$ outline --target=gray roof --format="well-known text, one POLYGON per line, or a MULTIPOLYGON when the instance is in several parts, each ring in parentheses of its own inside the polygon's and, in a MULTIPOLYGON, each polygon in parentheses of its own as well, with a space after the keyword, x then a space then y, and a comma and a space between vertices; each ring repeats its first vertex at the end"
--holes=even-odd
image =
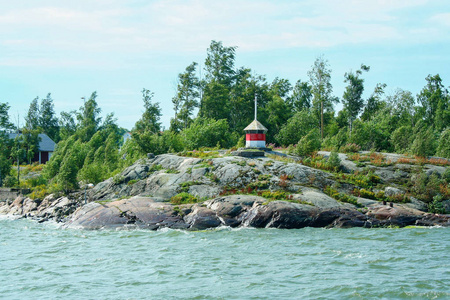
MULTIPOLYGON (((55 143, 52 139, 45 134, 40 134, 38 135, 39 139, 39 151, 52 152, 54 152, 56 144, 55 143)), ((16 138, 18 134, 16 133, 10 133, 8 134, 10 139, 14 139, 16 138)))
POLYGON ((259 121, 255 120, 247 126, 244 130, 244 131, 251 130, 260 130, 267 131, 267 128, 260 123, 259 121))

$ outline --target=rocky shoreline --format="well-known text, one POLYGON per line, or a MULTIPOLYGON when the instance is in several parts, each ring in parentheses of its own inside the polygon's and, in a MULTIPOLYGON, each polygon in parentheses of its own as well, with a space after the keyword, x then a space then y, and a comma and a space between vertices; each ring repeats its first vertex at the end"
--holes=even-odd
MULTIPOLYGON (((88 203, 84 205, 84 191, 61 197, 51 195, 41 200, 19 197, 12 201, 0 201, 0 214, 34 219, 40 222, 52 220, 62 223, 65 228, 99 229, 138 228, 153 230, 164 228, 199 230, 214 228, 221 226, 267 228, 346 227, 429 226, 450 226, 450 215, 426 213, 426 204, 414 198, 408 203, 387 203, 358 197, 355 204, 341 202, 330 197, 324 193, 325 187, 336 185, 336 180, 331 173, 308 167, 297 163, 277 160, 273 157, 252 158, 229 156, 223 156, 203 159, 166 154, 139 161, 114 177, 98 184, 87 193, 88 203), (280 190, 290 194, 288 200, 272 200, 257 194, 243 194, 239 193, 250 187, 273 191, 280 190), (186 193, 202 200, 196 203, 174 205, 168 200, 181 193, 186 193)), ((401 189, 394 186, 392 177, 406 175, 397 170, 401 169, 406 174, 405 167, 401 165, 375 170, 386 185, 385 191, 391 193, 402 193, 401 189)), ((348 169, 357 168, 342 155, 342 167, 348 169)), ((340 190, 348 192, 354 188, 350 184, 340 184, 340 190)), ((432 168, 434 172, 443 171, 438 168, 432 168)))

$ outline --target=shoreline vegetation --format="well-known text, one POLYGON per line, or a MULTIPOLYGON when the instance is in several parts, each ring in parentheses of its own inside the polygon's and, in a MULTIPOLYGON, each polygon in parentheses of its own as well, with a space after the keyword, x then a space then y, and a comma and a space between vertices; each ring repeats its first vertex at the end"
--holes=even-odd
POLYGON ((161 127, 161 109, 153 92, 145 87, 142 91, 144 112, 131 131, 119 127, 113 113, 102 119, 96 91, 84 103, 78 111, 55 113, 51 94, 32 100, 23 127, 18 128, 9 119, 9 103, 0 101, 0 187, 27 190, 26 195, 0 202, 0 213, 28 216, 40 220, 53 219, 67 223, 73 216, 87 215, 103 207, 118 224, 167 224, 157 218, 139 217, 128 205, 135 202, 174 220, 180 227, 193 228, 204 219, 207 225, 228 224, 232 226, 279 227, 288 226, 404 226, 418 224, 448 226, 450 190, 450 96, 439 74, 426 76, 424 88, 416 95, 401 89, 386 95, 386 85, 380 82, 373 87, 365 87, 364 75, 371 67, 362 64, 358 70, 345 73, 342 79, 347 85, 342 96, 335 96, 330 82, 332 71, 327 60, 322 55, 314 61, 306 78, 293 83, 278 77, 271 82, 246 67, 235 67, 236 48, 213 40, 207 50, 202 77, 197 62, 192 62, 178 77, 178 84, 173 100, 174 115, 167 130, 161 127), (254 119, 255 96, 258 104, 258 118, 268 130, 266 140, 269 150, 262 159, 233 157, 230 153, 245 146, 244 128, 254 119), (33 163, 39 149, 39 136, 43 132, 58 144, 46 165, 33 163), (364 89, 374 89, 369 98, 363 98, 364 89), (342 111, 335 112, 336 103, 343 103, 342 111), (7 133, 20 132, 12 140, 7 133), (233 206, 235 210, 222 214, 233 206), (130 137, 124 141, 125 132, 130 137))

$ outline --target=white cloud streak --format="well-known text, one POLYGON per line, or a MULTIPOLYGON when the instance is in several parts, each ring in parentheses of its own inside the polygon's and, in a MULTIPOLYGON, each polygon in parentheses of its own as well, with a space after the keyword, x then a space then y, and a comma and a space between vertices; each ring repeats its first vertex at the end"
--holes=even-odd
MULTIPOLYGON (((149 51, 162 52, 203 52, 212 39, 220 40, 227 44, 237 45, 241 51, 259 51, 297 47, 330 47, 351 44, 377 44, 387 42, 414 42, 423 38, 430 40, 429 36, 419 20, 417 27, 402 27, 401 22, 410 16, 398 15, 398 11, 419 9, 430 2, 425 0, 391 1, 386 0, 362 1, 353 0, 337 1, 210 1, 200 0, 182 1, 155 1, 137 6, 124 6, 123 1, 102 1, 94 7, 90 7, 91 1, 81 1, 77 6, 58 1, 46 1, 47 6, 22 9, 11 9, 0 13, 0 30, 1 35, 0 44, 14 52, 29 47, 34 49, 38 52, 75 51, 98 53, 141 53, 149 51), (415 38, 411 39, 413 33, 415 38)), ((444 26, 449 26, 448 14, 436 14, 431 20, 444 26)), ((436 36, 443 30, 437 28, 436 36)))

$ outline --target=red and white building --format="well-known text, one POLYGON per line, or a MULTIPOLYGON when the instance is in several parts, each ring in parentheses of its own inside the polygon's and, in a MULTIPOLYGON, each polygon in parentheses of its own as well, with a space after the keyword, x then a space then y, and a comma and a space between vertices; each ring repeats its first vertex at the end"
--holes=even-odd
POLYGON ((246 133, 246 148, 265 148, 266 146, 266 137, 265 133, 267 132, 267 128, 260 123, 260 122, 255 119, 254 121, 247 126, 244 130, 246 133))

